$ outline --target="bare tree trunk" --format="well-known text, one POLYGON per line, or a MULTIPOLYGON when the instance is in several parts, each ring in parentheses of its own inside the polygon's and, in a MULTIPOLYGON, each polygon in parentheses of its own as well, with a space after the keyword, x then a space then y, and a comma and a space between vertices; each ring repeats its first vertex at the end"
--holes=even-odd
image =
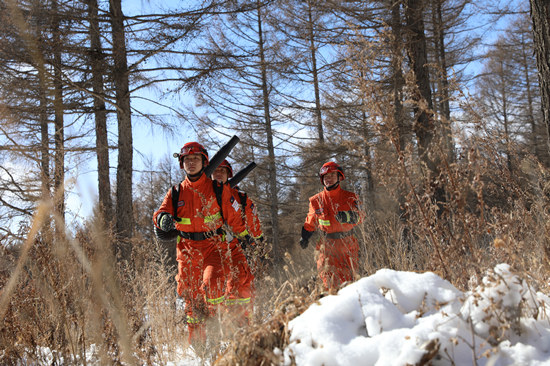
POLYGON ((550 153, 550 3, 546 0, 530 0, 530 9, 533 26, 533 34, 535 51, 537 63, 537 67, 539 72, 539 81, 541 92, 541 102, 542 106, 543 120, 546 126, 547 136, 547 148, 550 153))
POLYGON ((439 162, 438 153, 434 147, 434 123, 432 93, 431 93, 429 72, 427 66, 427 51, 423 17, 423 9, 421 0, 406 0, 405 13, 409 39, 407 45, 409 58, 415 78, 415 91, 413 97, 415 104, 413 108, 415 115, 414 129, 418 142, 418 152, 421 160, 427 167, 431 182, 439 181, 434 191, 433 198, 439 207, 438 215, 442 214, 442 203, 446 202, 444 189, 441 185, 441 180, 439 180, 439 162))
MULTIPOLYGON (((391 11, 392 19, 391 24, 393 36, 391 44, 392 53, 391 54, 391 62, 393 75, 392 79, 393 101, 393 117, 394 125, 392 129, 397 135, 397 141, 393 141, 397 146, 398 159, 401 159, 405 151, 409 135, 403 109, 403 90, 405 83, 402 71, 403 53, 402 45, 403 43, 403 36, 401 10, 401 0, 393 0, 391 11)), ((406 224, 409 220, 409 214, 406 208, 406 188, 401 184, 398 189, 398 215, 401 223, 403 224, 402 229, 402 238, 404 242, 409 242, 409 231, 406 224)))
POLYGON ((91 49, 90 50, 90 60, 92 76, 92 85, 94 96, 94 111, 96 131, 96 149, 98 169, 98 179, 99 209, 104 223, 111 223, 113 218, 110 180, 109 171, 109 156, 107 126, 107 116, 106 105, 104 99, 103 72, 105 64, 100 38, 100 32, 97 0, 88 0, 88 7, 90 26, 89 32, 91 49))
MULTIPOLYGON (((371 152, 369 143, 370 139, 370 133, 368 120, 366 112, 363 110, 361 113, 362 119, 364 148, 365 160, 364 159, 366 180, 363 185, 366 191, 364 194, 366 198, 366 203, 365 207, 367 207, 373 212, 376 208, 376 204, 374 192, 374 181, 372 173, 372 166, 370 156, 371 156, 371 152)), ((362 100, 362 105, 366 105, 365 104, 362 100)))
POLYGON ((442 118, 440 126, 443 142, 446 149, 447 158, 451 162, 455 162, 455 149, 452 132, 451 123, 449 95, 449 86, 446 61, 444 37, 442 13, 441 4, 442 0, 434 0, 433 18, 434 28, 434 35, 435 53, 440 71, 440 75, 437 77, 439 93, 439 108, 442 118))
MULTIPOLYGON (((49 75, 46 71, 44 58, 42 53, 38 46, 38 41, 29 30, 28 24, 24 18, 21 10, 15 1, 7 1, 6 8, 9 13, 20 34, 29 53, 31 62, 37 70, 38 82, 40 146, 39 145, 40 164, 41 199, 48 202, 51 198, 51 181, 50 170, 51 156, 49 147, 50 139, 49 141, 48 96, 49 89, 48 82, 49 75)), ((50 242, 52 238, 51 220, 51 216, 44 217, 44 223, 42 229, 46 242, 50 242)))
POLYGON ((65 194, 64 189, 65 167, 64 132, 64 117, 63 86, 61 69, 62 65, 61 49, 60 28, 57 1, 52 1, 52 15, 53 59, 53 71, 54 75, 53 82, 53 94, 54 98, 53 102, 54 110, 54 138, 55 154, 54 159, 55 163, 54 168, 54 206, 57 216, 55 221, 56 225, 55 235, 58 240, 64 238, 65 227, 64 223, 65 211, 65 194))
POLYGON ((414 97, 416 102, 414 107, 415 117, 415 122, 414 129, 418 139, 419 151, 419 155, 431 171, 435 171, 435 167, 428 155, 434 135, 433 107, 431 90, 429 81, 429 72, 427 68, 427 56, 426 41, 424 27, 422 2, 418 0, 407 0, 405 13, 408 29, 409 41, 407 42, 409 59, 414 73, 417 91, 414 97))
POLYGON ((393 0, 391 11, 392 17, 392 34, 393 32, 391 62, 393 74, 392 83, 394 106, 393 118, 398 136, 398 141, 399 151, 404 151, 406 144, 407 129, 405 125, 402 102, 403 98, 403 88, 405 84, 404 78, 402 72, 402 27, 401 10, 400 8, 401 0, 393 0))
POLYGON ((533 146, 533 153, 537 158, 540 162, 545 162, 545 155, 541 149, 541 143, 539 135, 539 130, 537 127, 537 122, 535 121, 534 110, 534 102, 531 78, 530 76, 528 59, 532 55, 528 55, 528 51, 522 33, 521 53, 522 64, 521 66, 523 70, 524 74, 524 78, 526 83, 526 88, 527 106, 528 114, 527 118, 531 129, 531 143, 533 146))
POLYGON ((40 176, 41 184, 42 200, 46 200, 50 199, 50 164, 49 141, 48 125, 47 102, 47 95, 45 77, 43 70, 39 70, 39 88, 40 132, 41 139, 40 150, 40 162, 41 172, 40 176))
POLYGON ((308 35, 310 43, 310 47, 312 66, 312 72, 314 89, 315 101, 315 116, 317 125, 318 139, 320 145, 324 145, 324 133, 322 119, 322 115, 320 98, 319 81, 318 77, 316 48, 314 40, 313 25, 314 27, 312 16, 311 1, 309 0, 307 1, 308 19, 308 35))
POLYGON ((510 172, 512 172, 512 160, 510 146, 511 148, 510 127, 510 123, 508 115, 508 98, 509 100, 507 89, 509 87, 504 79, 505 79, 504 72, 504 67, 501 60, 500 73, 498 76, 502 81, 500 84, 500 91, 502 107, 502 113, 504 129, 505 139, 505 148, 507 167, 510 172))
POLYGON ((263 100, 266 135, 267 139, 268 157, 268 168, 270 196, 270 211, 272 224, 273 248, 275 258, 279 258, 280 251, 278 213, 279 209, 278 204, 278 197, 277 176, 275 160, 275 152, 273 140, 273 133, 271 123, 269 96, 266 64, 264 50, 264 43, 262 29, 262 22, 261 7, 258 2, 257 14, 258 18, 259 49, 261 73, 263 100))
MULTIPOLYGON (((112 29, 113 54, 114 64, 112 77, 114 82, 116 94, 116 102, 118 126, 118 153, 117 176, 116 199, 116 233, 119 239, 129 239, 133 234, 133 225, 134 219, 132 197, 133 147, 129 84, 124 24, 124 17, 121 6, 121 0, 110 0, 110 17, 112 29)), ((123 258, 126 258, 129 253, 124 250, 122 252, 123 258)))

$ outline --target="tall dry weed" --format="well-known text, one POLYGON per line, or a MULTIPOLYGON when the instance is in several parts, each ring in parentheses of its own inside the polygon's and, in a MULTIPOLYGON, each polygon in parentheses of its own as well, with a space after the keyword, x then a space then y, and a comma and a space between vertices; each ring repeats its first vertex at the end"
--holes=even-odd
MULTIPOLYGON (((165 249, 156 242, 137 237, 127 244, 133 250, 128 262, 118 259, 113 251, 115 240, 104 228, 94 222, 83 228, 71 228, 77 235, 54 238, 42 229, 50 206, 46 205, 38 209, 26 241, 19 249, 2 247, 0 310, 3 321, 0 331, 0 362, 7 365, 34 364, 164 364, 183 357, 189 351, 183 311, 175 293, 174 277, 176 270, 169 262, 165 249)), ((357 278, 371 274, 382 268, 410 271, 434 271, 464 291, 478 283, 480 274, 504 261, 541 290, 548 290, 550 243, 550 189, 548 169, 518 147, 516 154, 518 162, 513 171, 509 170, 503 157, 498 154, 489 138, 462 140, 455 160, 440 159, 443 163, 437 181, 425 174, 412 149, 395 153, 399 164, 391 164, 391 158, 382 159, 376 171, 376 209, 367 208, 366 217, 356 231, 361 245, 361 267, 356 270, 357 278), (445 202, 433 201, 434 184, 445 188, 445 202)), ((297 234, 283 258, 275 258, 272 266, 257 276, 255 306, 250 325, 242 328, 224 327, 223 322, 214 322, 210 330, 212 335, 211 347, 200 355, 205 361, 218 364, 267 365, 279 362, 275 348, 283 349, 288 343, 288 322, 324 295, 316 276, 314 244, 305 250, 299 248, 297 234)))
MULTIPOLYGON (((125 290, 121 284, 122 277, 111 246, 113 240, 106 232, 96 228, 86 232, 81 232, 73 238, 65 235, 50 235, 51 229, 43 225, 48 214, 48 203, 44 203, 38 210, 26 241, 19 251, 12 254, 11 273, 3 272, 0 310, 4 321, 0 338, 0 344, 3 351, 0 355, 3 364, 82 364, 92 360, 104 364, 114 364, 134 361, 133 339, 128 315, 125 290), (93 347, 93 355, 88 354, 93 347)), ((61 220, 57 217, 58 228, 61 220)))

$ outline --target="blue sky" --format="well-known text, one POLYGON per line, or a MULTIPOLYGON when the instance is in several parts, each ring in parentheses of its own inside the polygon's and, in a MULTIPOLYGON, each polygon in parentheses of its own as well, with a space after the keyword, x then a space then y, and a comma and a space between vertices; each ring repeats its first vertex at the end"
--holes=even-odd
MULTIPOLYGON (((173 152, 178 151, 185 142, 196 140, 200 141, 194 130, 173 116, 170 110, 161 106, 162 102, 177 109, 183 104, 192 104, 193 100, 184 94, 170 96, 169 99, 161 100, 160 93, 153 90, 146 90, 142 89, 141 94, 142 98, 138 98, 134 95, 131 103, 133 108, 141 113, 146 113, 159 116, 173 126, 173 131, 166 131, 155 125, 151 124, 148 120, 137 113, 133 115, 134 160, 133 164, 136 171, 146 169, 145 162, 150 160, 155 164, 166 156, 171 156, 173 152), (147 99, 160 102, 159 104, 147 101, 147 99)), ((88 160, 79 164, 76 168, 68 172, 67 177, 69 182, 76 180, 77 183, 73 190, 69 189, 67 197, 67 205, 70 211, 78 217, 85 217, 91 214, 92 207, 97 200, 97 170, 95 156, 91 156, 88 160)), ((149 1, 123 1, 123 10, 126 15, 133 15, 143 13, 159 12, 162 7, 163 9, 182 3, 178 1, 164 1, 153 0, 149 1)), ((506 23, 506 18, 500 22, 491 24, 486 30, 487 42, 495 41, 495 37, 487 35, 498 33, 506 23)), ((112 181, 116 179, 117 151, 112 151, 110 157, 111 173, 112 181)), ((479 64, 468 65, 468 70, 475 70, 480 68, 479 64)), ((116 139, 111 135, 111 142, 116 143, 116 139)), ((509 2, 500 1, 499 3, 504 4, 509 2)), ((136 174, 134 182, 139 178, 136 174)), ((515 5, 520 3, 514 0, 515 5)), ((73 216, 69 212, 69 217, 73 216)))

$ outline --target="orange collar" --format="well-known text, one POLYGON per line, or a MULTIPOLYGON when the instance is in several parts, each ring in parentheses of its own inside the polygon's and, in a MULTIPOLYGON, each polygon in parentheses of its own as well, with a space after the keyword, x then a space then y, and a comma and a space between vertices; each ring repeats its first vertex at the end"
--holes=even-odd
POLYGON ((197 187, 205 183, 206 179, 206 174, 205 176, 204 171, 201 175, 198 180, 194 181, 188 180, 190 179, 186 176, 185 180, 189 186, 190 185, 192 187, 197 187))
POLYGON ((326 189, 326 186, 324 189, 325 194, 329 196, 329 197, 333 197, 339 195, 339 194, 342 190, 342 189, 339 183, 338 186, 330 191, 326 189))

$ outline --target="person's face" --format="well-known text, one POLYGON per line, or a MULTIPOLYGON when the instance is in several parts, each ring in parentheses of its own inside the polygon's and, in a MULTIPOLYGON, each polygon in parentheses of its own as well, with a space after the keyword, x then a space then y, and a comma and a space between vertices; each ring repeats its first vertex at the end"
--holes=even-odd
POLYGON ((338 172, 334 171, 329 173, 328 173, 323 176, 323 181, 325 186, 328 187, 329 187, 338 182, 338 172))
POLYGON ((228 179, 228 172, 226 168, 224 167, 217 167, 212 174, 212 178, 220 183, 226 183, 228 179))
POLYGON ((194 175, 200 172, 203 167, 202 159, 202 155, 200 154, 191 154, 186 156, 185 155, 183 163, 185 172, 189 175, 194 175))

